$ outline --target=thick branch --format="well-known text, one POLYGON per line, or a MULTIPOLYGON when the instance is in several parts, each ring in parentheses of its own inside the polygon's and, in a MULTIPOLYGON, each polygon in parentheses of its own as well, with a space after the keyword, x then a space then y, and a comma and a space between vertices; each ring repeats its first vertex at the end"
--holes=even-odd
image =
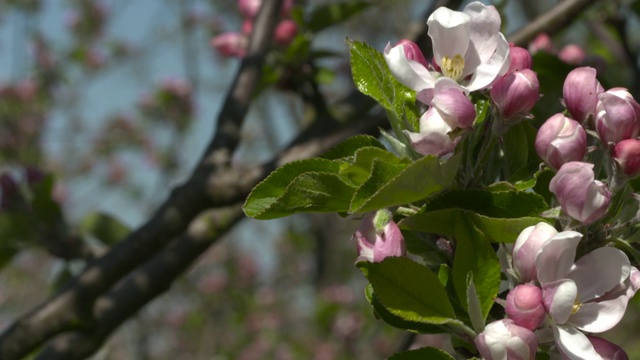
POLYGON ((183 232, 193 218, 207 207, 228 205, 240 201, 248 191, 246 183, 224 184, 233 186, 216 186, 227 182, 225 176, 230 160, 230 156, 240 140, 240 128, 259 79, 261 67, 277 20, 282 0, 265 1, 256 21, 254 31, 246 57, 243 61, 217 120, 217 132, 207 149, 200 164, 188 181, 173 191, 168 199, 146 224, 125 239, 104 256, 89 264, 85 271, 51 299, 42 304, 10 327, 0 337, 0 359, 15 359, 24 356, 45 341, 59 333, 77 328, 90 317, 95 299, 138 265, 144 262, 171 240, 183 232), (214 184, 209 183, 211 178, 218 179, 214 184))
POLYGON ((560 2, 554 7, 508 37, 509 40, 519 46, 525 46, 531 41, 541 32, 551 33, 552 34, 571 23, 578 14, 589 6, 595 3, 595 0, 565 0, 560 2))
POLYGON ((95 325, 73 333, 60 335, 53 343, 40 353, 37 359, 60 360, 84 359, 97 351, 112 332, 149 302, 169 289, 172 283, 211 245, 243 218, 243 214, 240 205, 229 208, 207 211, 198 216, 190 226, 186 234, 171 242, 164 250, 131 274, 111 291, 97 300, 94 311, 95 325))

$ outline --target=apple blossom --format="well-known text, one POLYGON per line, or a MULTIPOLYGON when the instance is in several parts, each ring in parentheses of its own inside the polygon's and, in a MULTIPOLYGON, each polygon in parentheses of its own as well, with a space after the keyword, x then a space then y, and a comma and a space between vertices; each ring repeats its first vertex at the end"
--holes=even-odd
POLYGON ((524 327, 530 330, 534 330, 540 326, 545 319, 546 313, 543 303, 542 290, 537 286, 530 284, 521 284, 512 289, 508 294, 506 298, 506 303, 505 312, 516 325, 524 327))
POLYGON ((572 118, 581 123, 587 121, 590 117, 594 117, 596 113, 596 107, 598 100, 598 94, 602 93, 604 89, 596 78, 597 73, 595 69, 590 67, 580 67, 571 71, 565 79, 563 86, 563 98, 568 110, 572 116, 572 118))
POLYGON ((406 246, 401 232, 397 224, 393 221, 391 212, 385 209, 375 212, 371 212, 364 217, 354 236, 356 238, 359 257, 357 261, 380 262, 390 256, 406 256, 406 246))
POLYGON ((587 139, 585 129, 576 121, 566 117, 562 114, 558 113, 549 118, 540 128, 536 136, 535 147, 537 154, 550 166, 556 170, 566 163, 572 161, 578 161, 582 160, 587 151, 587 139))
POLYGON ((612 154, 613 157, 627 176, 634 177, 640 173, 640 140, 632 139, 627 139, 619 142, 614 146, 612 154))
POLYGON ((634 100, 632 95, 625 88, 614 88, 598 95, 596 118, 596 130, 603 144, 614 143, 637 136, 640 131, 640 105, 634 100))
POLYGON ((536 258, 538 276, 542 289, 544 306, 552 320, 550 324, 557 345, 562 354, 571 360, 588 359, 602 359, 591 342, 581 331, 592 333, 599 333, 611 329, 622 319, 629 301, 640 287, 640 271, 630 265, 629 258, 621 251, 612 247, 599 248, 583 256, 574 263, 577 247, 580 241, 579 237, 552 239, 544 245, 536 258))
POLYGON ((228 57, 237 57, 241 58, 245 56, 248 44, 248 38, 244 34, 233 32, 226 32, 228 33, 223 33, 212 38, 209 44, 221 54, 228 57))
POLYGON ((501 118, 506 122, 510 120, 515 120, 527 115, 539 98, 539 84, 536 73, 529 69, 523 69, 508 74, 500 78, 492 87, 490 93, 492 99, 498 109, 501 118))
POLYGON ((415 133, 404 130, 404 132, 408 137, 414 150, 420 154, 425 155, 444 155, 452 152, 462 137, 458 136, 452 139, 449 134, 454 130, 443 118, 435 107, 431 107, 426 113, 421 116, 420 121, 420 133, 415 133))
POLYGON ((423 53, 422 52, 419 47, 416 43, 410 40, 406 39, 402 39, 393 46, 397 47, 401 47, 404 52, 404 57, 409 61, 413 61, 417 62, 426 68, 428 65, 423 53))
POLYGON ((535 355, 537 351, 538 342, 535 335, 531 330, 517 325, 511 319, 504 319, 487 324, 483 332, 476 336, 474 342, 483 359, 488 360, 526 360, 535 359, 535 355))
POLYGON ((575 161, 564 164, 550 182, 549 188, 556 196, 564 213, 577 220, 588 225, 599 219, 606 213, 610 200, 611 194, 606 185, 598 180, 594 180, 593 164, 575 161))
MULTIPOLYGON (((480 2, 476 1, 467 5, 462 12, 456 11, 443 7, 436 9, 430 16, 427 22, 429 28, 428 33, 431 38, 436 64, 432 67, 427 67, 419 62, 408 58, 405 53, 404 46, 397 45, 392 47, 389 43, 384 51, 384 56, 391 72, 401 83, 413 90, 420 92, 426 89, 434 88, 436 82, 443 77, 452 79, 462 85, 466 91, 473 91, 487 88, 498 78, 506 73, 509 68, 509 45, 504 36, 500 31, 501 18, 495 7, 485 5, 480 2)), ((423 97, 419 94, 418 99, 423 97)))
POLYGON ((550 36, 546 33, 539 33, 529 45, 529 49, 532 54, 539 52, 543 52, 550 53, 553 51, 553 47, 552 42, 550 36))
POLYGON ((544 244, 558 234, 557 230, 552 226, 543 222, 541 222, 536 225, 525 228, 516 239, 512 253, 512 257, 513 267, 517 274, 521 282, 525 283, 537 280, 537 269, 535 265, 535 259, 544 244))

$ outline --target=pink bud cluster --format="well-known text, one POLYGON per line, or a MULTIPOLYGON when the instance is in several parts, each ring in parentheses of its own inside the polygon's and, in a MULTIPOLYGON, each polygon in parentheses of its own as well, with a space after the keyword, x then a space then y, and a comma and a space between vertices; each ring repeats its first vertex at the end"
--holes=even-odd
POLYGON ((532 62, 532 56, 526 49, 511 45, 510 50, 510 67, 507 73, 496 81, 492 86, 490 92, 491 98, 497 108, 499 116, 505 123, 513 123, 527 116, 539 98, 539 92, 540 86, 536 74, 531 70, 532 62))
MULTIPOLYGON (((248 37, 253 31, 253 23, 259 11, 262 4, 262 0, 238 0, 238 8, 244 19, 241 32, 225 32, 216 36, 211 39, 210 44, 217 52, 226 57, 236 57, 241 58, 245 56, 248 45, 248 37)), ((284 0, 282 5, 281 12, 282 19, 275 28, 273 36, 273 41, 277 44, 284 47, 288 46, 293 40, 298 32, 298 27, 295 21, 289 18, 293 6, 294 0, 284 0)))

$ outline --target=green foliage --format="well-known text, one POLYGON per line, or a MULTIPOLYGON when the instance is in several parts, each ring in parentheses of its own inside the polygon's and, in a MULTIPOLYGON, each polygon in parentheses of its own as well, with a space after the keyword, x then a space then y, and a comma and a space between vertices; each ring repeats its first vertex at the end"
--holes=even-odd
POLYGON ((505 178, 512 182, 529 179, 533 173, 537 170, 541 161, 538 156, 535 150, 535 139, 537 131, 529 122, 523 121, 516 125, 511 127, 503 137, 503 145, 505 160, 505 178))
POLYGON ((356 264, 371 283, 375 295, 379 301, 390 313, 407 321, 436 325, 442 325, 455 321, 453 309, 448 300, 448 296, 437 275, 427 268, 405 257, 390 257, 379 263, 361 262, 356 264))

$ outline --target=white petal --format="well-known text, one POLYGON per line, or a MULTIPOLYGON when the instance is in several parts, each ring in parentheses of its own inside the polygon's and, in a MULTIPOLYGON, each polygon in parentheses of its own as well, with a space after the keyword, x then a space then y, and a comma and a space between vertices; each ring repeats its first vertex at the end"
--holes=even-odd
POLYGON ((576 253, 576 249, 582 236, 580 233, 573 231, 564 231, 559 233, 550 240, 544 245, 536 258, 536 266, 538 274, 538 279, 540 283, 545 284, 556 280, 565 278, 574 263, 576 253))
POLYGON ((569 319, 578 293, 578 289, 573 281, 569 279, 563 279, 555 282, 543 285, 543 301, 545 308, 554 321, 558 324, 564 324, 569 319))
POLYGON ((423 65, 418 62, 407 59, 403 48, 404 47, 400 46, 391 47, 389 43, 385 48, 384 53, 384 57, 390 70, 393 75, 399 82, 415 91, 419 91, 424 89, 433 87, 435 80, 429 71, 423 65))
MULTIPOLYGON (((498 38, 496 50, 492 57, 476 66, 471 78, 465 87, 470 91, 473 91, 485 88, 489 86, 508 71, 510 63, 509 50, 509 45, 503 34, 498 34, 498 38)), ((466 57, 464 62, 467 62, 466 57)), ((465 71, 467 70, 465 65, 465 71)))
POLYGON ((583 302, 602 296, 629 277, 630 269, 630 265, 628 257, 621 250, 611 247, 599 248, 583 256, 576 262, 567 276, 575 281, 578 288, 578 301, 583 302))
POLYGON ((463 12, 470 16, 469 26, 470 38, 471 42, 475 45, 475 49, 481 62, 486 62, 492 57, 497 48, 499 39, 496 35, 500 32, 501 20, 500 15, 494 6, 487 6, 479 2, 473 2, 466 6, 463 12))
POLYGON ((464 56, 469 45, 469 31, 468 24, 470 17, 462 12, 454 11, 444 7, 441 7, 432 13, 427 22, 428 26, 428 34, 432 40, 434 56, 438 65, 441 65, 441 61, 444 56, 452 58, 456 55, 464 56))
POLYGON ((568 359, 575 360, 583 360, 587 359, 592 360, 602 360, 602 357, 596 352, 591 343, 586 336, 575 328, 571 326, 555 325, 553 328, 557 346, 559 347, 562 352, 568 359))

